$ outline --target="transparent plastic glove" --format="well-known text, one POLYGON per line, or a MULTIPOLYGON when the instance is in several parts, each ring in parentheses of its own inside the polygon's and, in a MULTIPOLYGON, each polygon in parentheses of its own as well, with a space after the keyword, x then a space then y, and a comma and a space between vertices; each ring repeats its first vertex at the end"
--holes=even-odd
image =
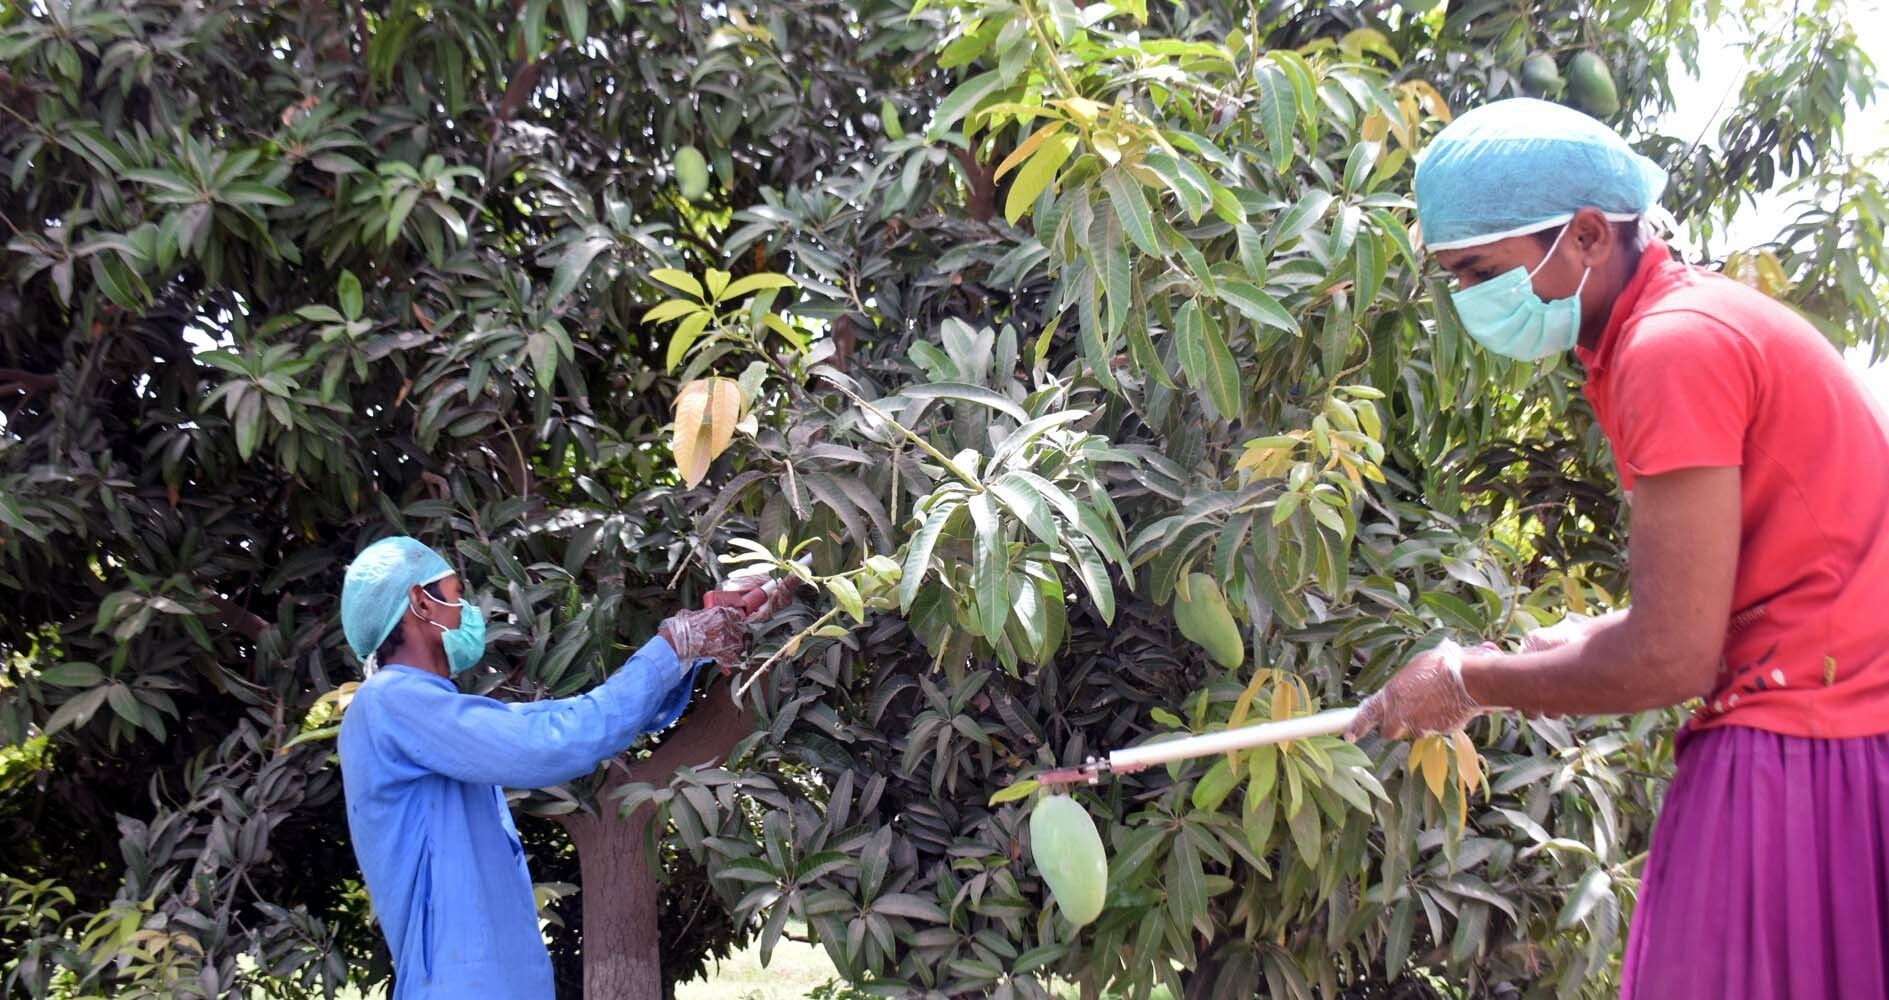
POLYGON ((1356 719, 1344 734, 1353 741, 1377 729, 1390 740, 1459 730, 1485 710, 1468 695, 1461 678, 1462 647, 1447 641, 1413 658, 1380 690, 1364 702, 1356 719))
POLYGON ((748 634, 745 627, 746 616, 740 608, 726 606, 695 610, 684 610, 665 620, 656 631, 675 651, 682 673, 686 674, 702 659, 713 659, 724 673, 732 671, 739 663, 748 642, 748 634))
POLYGON ((1520 651, 1524 653, 1541 652, 1563 646, 1580 638, 1593 626, 1594 618, 1570 614, 1554 625, 1532 630, 1523 637, 1520 651))

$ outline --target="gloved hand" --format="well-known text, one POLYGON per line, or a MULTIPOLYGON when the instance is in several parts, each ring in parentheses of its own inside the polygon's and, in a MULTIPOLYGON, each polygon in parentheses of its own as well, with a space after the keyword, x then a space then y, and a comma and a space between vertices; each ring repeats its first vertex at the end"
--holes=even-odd
POLYGON ((1459 730, 1484 710, 1470 697, 1463 684, 1460 672, 1463 649, 1449 640, 1411 659, 1382 689, 1368 698, 1344 736, 1353 741, 1380 728, 1385 738, 1396 739, 1459 730))
POLYGON ((792 601, 801 582, 799 578, 791 575, 776 578, 756 574, 727 579, 722 588, 705 594, 704 603, 706 607, 733 607, 742 610, 751 622, 763 621, 792 601))
POLYGON ((738 607, 725 606, 694 610, 684 610, 663 621, 656 633, 667 642, 675 652, 684 675, 701 659, 713 659, 724 673, 732 671, 739 663, 748 641, 748 635, 744 626, 747 616, 738 607))

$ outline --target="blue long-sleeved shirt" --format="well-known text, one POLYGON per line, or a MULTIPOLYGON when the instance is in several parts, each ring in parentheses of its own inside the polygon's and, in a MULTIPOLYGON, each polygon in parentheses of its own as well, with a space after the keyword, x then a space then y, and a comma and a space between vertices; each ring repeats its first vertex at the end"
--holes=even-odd
POLYGON ((449 680, 415 668, 390 663, 362 683, 343 718, 339 747, 351 837, 375 911, 392 952, 396 976, 394 1000, 476 997, 480 1000, 549 1000, 554 994, 552 971, 540 928, 524 853, 501 789, 547 787, 584 775, 644 734, 671 725, 691 699, 693 671, 683 672, 669 644, 657 637, 641 647, 607 682, 575 698, 516 704, 461 693, 449 680))

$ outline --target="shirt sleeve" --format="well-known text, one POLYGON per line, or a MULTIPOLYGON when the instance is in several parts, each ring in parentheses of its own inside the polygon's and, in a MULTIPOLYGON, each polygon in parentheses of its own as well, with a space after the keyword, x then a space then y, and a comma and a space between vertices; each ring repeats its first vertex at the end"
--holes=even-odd
POLYGON ((382 703, 384 731, 401 753, 423 768, 464 782, 518 788, 544 788, 584 775, 634 742, 640 735, 669 726, 679 716, 692 696, 693 671, 683 672, 669 644, 657 637, 641 647, 606 683, 575 697, 518 705, 429 685, 414 688, 382 703))
POLYGON ((1699 313, 1686 311, 1650 315, 1638 323, 1617 361, 1616 405, 1619 416, 1619 438, 1613 442, 1620 465, 1637 478, 1686 468, 1742 466, 1746 438, 1758 394, 1758 362, 1749 343, 1724 323, 1699 313))

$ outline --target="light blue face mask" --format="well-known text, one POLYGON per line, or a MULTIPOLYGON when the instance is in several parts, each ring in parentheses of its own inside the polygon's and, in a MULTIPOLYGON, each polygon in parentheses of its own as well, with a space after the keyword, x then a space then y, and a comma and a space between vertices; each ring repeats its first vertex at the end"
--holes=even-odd
MULTIPOLYGON (((481 609, 462 598, 457 604, 461 611, 461 625, 451 630, 436 622, 427 621, 443 633, 443 645, 451 675, 456 675, 476 664, 482 656, 485 648, 485 625, 481 609)), ((453 602, 442 601, 421 590, 428 601, 445 606, 453 606, 453 602)))
POLYGON ((1574 349, 1578 341, 1581 323, 1581 292, 1592 268, 1585 270, 1573 296, 1545 302, 1535 291, 1531 280, 1552 257, 1566 231, 1565 226, 1543 259, 1533 270, 1519 266, 1497 277, 1462 290, 1451 292, 1451 301, 1469 335, 1488 350, 1516 360, 1535 361, 1574 349))

